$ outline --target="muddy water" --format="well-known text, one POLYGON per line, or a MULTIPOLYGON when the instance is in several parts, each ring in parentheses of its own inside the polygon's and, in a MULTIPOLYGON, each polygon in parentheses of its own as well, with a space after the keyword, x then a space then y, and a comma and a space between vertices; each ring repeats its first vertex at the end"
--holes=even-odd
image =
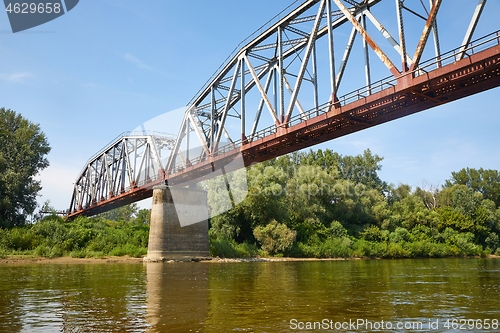
POLYGON ((134 264, 32 264, 0 265, 0 332, 295 332, 429 332, 500 332, 500 259, 420 259, 416 260, 396 260, 292 262, 134 264))

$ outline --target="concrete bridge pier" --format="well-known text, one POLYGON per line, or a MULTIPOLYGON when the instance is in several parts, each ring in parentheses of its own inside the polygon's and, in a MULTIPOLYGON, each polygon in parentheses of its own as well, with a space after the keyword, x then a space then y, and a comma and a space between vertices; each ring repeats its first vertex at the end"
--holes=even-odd
POLYGON ((153 187, 152 206, 148 250, 147 256, 143 260, 148 261, 183 260, 197 260, 209 257, 207 193, 205 191, 185 188, 179 188, 163 185, 153 187))

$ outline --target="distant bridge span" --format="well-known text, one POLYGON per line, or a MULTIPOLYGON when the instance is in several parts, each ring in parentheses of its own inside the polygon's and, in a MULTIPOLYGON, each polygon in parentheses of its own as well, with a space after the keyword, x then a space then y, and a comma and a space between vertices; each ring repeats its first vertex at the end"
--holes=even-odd
POLYGON ((76 180, 68 216, 93 215, 150 197, 153 186, 167 182, 189 183, 193 179, 201 179, 241 155, 245 166, 270 159, 487 90, 500 86, 500 22, 488 22, 496 31, 473 41, 473 37, 487 0, 470 1, 463 33, 452 52, 442 53, 438 21, 456 19, 447 15, 446 5, 453 5, 451 1, 434 0, 426 7, 422 1, 380 0, 307 0, 281 18, 270 22, 268 27, 238 50, 207 83, 189 105, 176 137, 145 133, 128 133, 121 136, 90 159, 76 180), (341 83, 349 87, 352 81, 346 81, 348 64, 354 54, 360 56, 362 66, 355 66, 350 78, 364 79, 363 88, 341 95, 341 83), (376 16, 378 7, 397 34, 395 38, 376 16), (344 31, 351 32, 342 44, 334 38, 334 32, 342 36, 344 31), (356 36, 361 36, 360 52, 353 53, 356 36), (371 81, 374 74, 380 77, 381 73, 390 76, 375 82, 371 81), (340 62, 336 59, 339 43, 343 55, 340 62), (421 57, 432 52, 431 60, 421 62, 421 57), (171 151, 167 158, 160 155, 165 149, 171 151), (405 28, 405 20, 412 21, 411 29, 405 28), (406 51, 412 45, 416 48, 412 55, 406 51), (417 28, 415 22, 421 21, 417 28))

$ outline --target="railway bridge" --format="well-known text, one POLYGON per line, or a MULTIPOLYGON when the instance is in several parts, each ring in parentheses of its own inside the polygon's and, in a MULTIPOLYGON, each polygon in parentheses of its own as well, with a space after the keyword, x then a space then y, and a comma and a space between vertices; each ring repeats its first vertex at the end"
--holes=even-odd
MULTIPOLYGON (((153 213, 161 219, 172 218, 182 227, 207 218, 212 212, 201 203, 203 195, 192 189, 196 184, 213 177, 224 177, 229 189, 226 173, 330 140, 500 86, 500 21, 482 19, 488 0, 308 0, 297 1, 240 44, 188 104, 177 133, 173 135, 143 132, 122 134, 90 159, 77 177, 67 218, 93 215, 153 196, 155 187, 159 198, 153 198, 153 213), (454 9, 459 3, 464 5, 458 18, 454 9), (155 213, 155 202, 162 203, 164 207, 155 213), (487 31, 477 37, 477 30, 487 31), (189 199, 191 192, 196 199, 189 199)), ((191 234, 183 230, 176 242, 190 243, 190 239, 206 232, 206 227, 191 234)), ((157 232, 162 235, 170 230, 163 228, 157 232)), ((233 204, 238 200, 229 195, 233 204)))

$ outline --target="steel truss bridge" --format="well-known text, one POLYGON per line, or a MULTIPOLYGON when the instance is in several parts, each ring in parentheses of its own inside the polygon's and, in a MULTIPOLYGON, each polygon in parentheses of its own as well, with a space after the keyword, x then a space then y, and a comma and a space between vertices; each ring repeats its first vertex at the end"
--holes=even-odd
POLYGON ((185 184, 194 179, 198 180, 227 164, 237 156, 242 156, 245 166, 270 159, 487 90, 500 85, 500 21, 487 22, 490 34, 477 38, 475 32, 487 7, 487 0, 364 0, 307 0, 271 21, 231 55, 188 105, 177 135, 166 136, 155 133, 124 133, 89 160, 76 180, 68 216, 92 215, 150 197, 154 185, 177 182, 185 184), (455 5, 467 4, 460 11, 463 20, 457 23, 455 5), (449 52, 440 51, 445 43, 449 52), (169 151, 168 157, 162 156, 164 149, 169 151), (384 78, 374 82, 373 77, 384 78))

